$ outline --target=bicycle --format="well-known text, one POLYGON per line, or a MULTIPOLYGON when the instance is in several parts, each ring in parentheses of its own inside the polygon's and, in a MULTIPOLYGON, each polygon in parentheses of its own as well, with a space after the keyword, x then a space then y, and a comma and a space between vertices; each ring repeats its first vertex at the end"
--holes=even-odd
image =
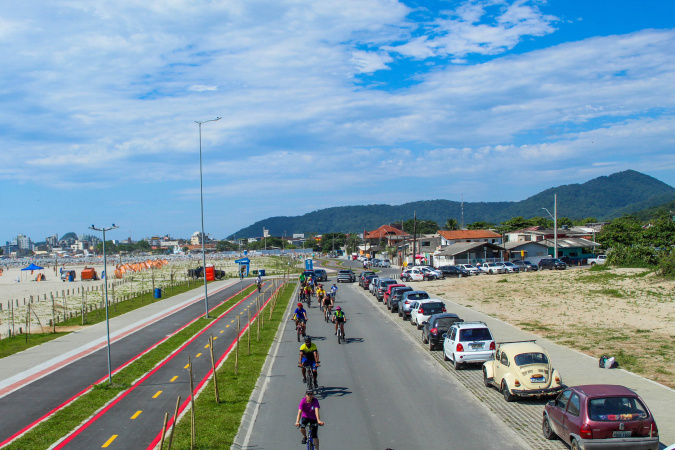
POLYGON ((315 450, 313 432, 314 428, 319 426, 318 424, 314 425, 313 425, 308 424, 303 426, 307 431, 307 450, 315 450))
POLYGON ((309 308, 311 307, 311 295, 307 295, 306 297, 308 309, 309 308))
MULTIPOLYGON (((307 389, 315 389, 314 384, 314 371, 311 364, 305 364, 306 372, 306 381, 307 389)), ((318 363, 316 363, 316 368, 317 368, 321 365, 318 363)))
POLYGON ((338 344, 340 344, 342 340, 343 343, 345 340, 341 324, 338 324, 338 332, 337 334, 338 344))
POLYGON ((325 319, 326 323, 329 323, 331 319, 331 307, 332 306, 328 305, 324 307, 324 311, 325 319))
POLYGON ((297 339, 299 343, 301 340, 301 336, 303 331, 302 322, 298 320, 296 321, 296 325, 297 339))

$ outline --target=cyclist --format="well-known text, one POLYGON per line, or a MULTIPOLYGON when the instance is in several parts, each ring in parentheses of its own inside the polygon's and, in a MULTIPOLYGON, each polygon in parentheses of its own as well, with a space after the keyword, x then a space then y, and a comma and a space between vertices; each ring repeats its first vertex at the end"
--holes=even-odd
POLYGON ((307 444, 306 426, 311 426, 314 445, 317 450, 319 449, 318 430, 318 425, 325 425, 320 419, 320 406, 318 400, 314 396, 313 390, 307 389, 304 397, 300 402, 297 416, 295 426, 300 428, 303 437, 301 443, 303 444, 307 444))
POLYGON ((311 336, 305 336, 305 343, 300 347, 299 354, 299 361, 298 365, 301 369, 303 377, 303 383, 307 383, 306 376, 306 369, 308 366, 312 370, 314 377, 314 387, 318 388, 317 373, 317 364, 320 364, 318 349, 316 345, 311 342, 311 336))
POLYGON ((324 296, 323 301, 324 314, 326 314, 326 317, 330 316, 332 308, 334 304, 333 296, 331 295, 328 295, 324 296))
POLYGON ((338 288, 335 283, 331 286, 330 290, 330 294, 334 302, 336 294, 338 290, 338 288))
POLYGON ((310 288, 312 294, 314 294, 315 290, 315 286, 314 277, 313 278, 310 274, 307 279, 307 284, 310 288))
POLYGON ((256 282, 257 288, 259 293, 260 293, 262 285, 262 279, 260 275, 258 275, 255 282, 256 282))
POLYGON ((305 299, 308 303, 310 302, 310 298, 312 291, 310 286, 308 285, 307 284, 304 288, 305 299))
POLYGON ((302 303, 298 303, 293 318, 295 321, 297 328, 298 323, 302 323, 302 335, 305 336, 306 334, 306 323, 308 319, 306 311, 304 308, 302 303))
POLYGON ((323 300, 326 293, 324 289, 322 284, 319 284, 317 290, 317 297, 319 302, 320 308, 323 303, 323 300))
POLYGON ((347 319, 343 311, 342 311, 340 306, 337 306, 336 310, 333 317, 333 321, 335 324, 335 335, 337 335, 338 325, 340 326, 342 333, 343 338, 345 338, 344 325, 347 319))
POLYGON ((305 273, 301 273, 299 279, 300 282, 302 287, 304 287, 306 283, 306 278, 304 274, 305 273))

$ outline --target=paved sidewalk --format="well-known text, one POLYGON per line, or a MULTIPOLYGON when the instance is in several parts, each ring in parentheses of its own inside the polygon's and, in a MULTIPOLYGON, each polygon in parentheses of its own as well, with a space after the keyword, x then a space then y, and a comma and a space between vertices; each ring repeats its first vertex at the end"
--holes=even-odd
MULTIPOLYGON (((2 359, 0 366, 0 398, 81 358, 107 345, 105 321, 99 323, 2 359)), ((188 292, 153 303, 110 320, 110 335, 111 343, 122 339, 139 330, 196 302, 204 300, 204 289, 203 284, 188 292)), ((208 287, 209 296, 239 281, 237 278, 213 282, 208 287)))
POLYGON ((558 369, 562 375, 564 384, 570 386, 586 384, 615 384, 625 386, 635 391, 644 399, 655 418, 659 431, 660 439, 663 444, 670 445, 675 444, 675 421, 671 416, 675 402, 675 390, 621 369, 599 369, 598 360, 594 358, 517 328, 509 324, 453 302, 445 298, 447 310, 457 314, 466 321, 473 321, 478 320, 486 322, 492 331, 497 341, 507 341, 535 339, 548 350, 553 362, 554 367, 558 369))

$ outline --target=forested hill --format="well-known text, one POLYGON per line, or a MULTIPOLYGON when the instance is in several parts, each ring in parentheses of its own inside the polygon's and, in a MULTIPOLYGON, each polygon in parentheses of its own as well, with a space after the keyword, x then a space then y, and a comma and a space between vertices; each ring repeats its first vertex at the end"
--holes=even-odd
MULTIPOLYGON (((618 217, 625 213, 630 213, 657 206, 675 200, 675 188, 652 177, 632 170, 596 178, 582 184, 571 184, 551 188, 518 202, 464 202, 464 224, 481 221, 499 223, 518 216, 528 218, 546 215, 541 209, 546 206, 553 214, 553 198, 556 193, 558 197, 558 216, 573 219, 592 217, 601 220, 618 217)), ((446 200, 427 200, 395 205, 364 205, 326 208, 298 216, 286 216, 272 217, 257 222, 234 233, 230 238, 259 237, 264 226, 272 236, 281 236, 285 230, 287 237, 294 233, 361 232, 374 229, 381 225, 411 219, 416 210, 418 219, 435 220, 441 227, 450 218, 461 220, 461 202, 446 200)))

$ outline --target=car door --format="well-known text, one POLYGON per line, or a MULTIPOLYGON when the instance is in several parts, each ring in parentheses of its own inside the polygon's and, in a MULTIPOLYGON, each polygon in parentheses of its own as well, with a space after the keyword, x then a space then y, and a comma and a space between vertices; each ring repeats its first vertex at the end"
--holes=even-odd
POLYGON ((508 356, 505 351, 500 351, 499 358, 496 354, 494 360, 495 361, 494 378, 494 382, 499 386, 501 386, 502 380, 509 366, 509 361, 508 356))
POLYGON ((454 342, 457 332, 457 328, 451 327, 446 336, 444 343, 444 352, 446 356, 452 355, 454 351, 454 342))
POLYGON ((580 396, 576 393, 573 392, 568 402, 567 409, 563 416, 563 435, 560 437, 566 442, 571 442, 571 435, 574 434, 579 435, 581 425, 580 420, 580 396))
POLYGON ((558 395, 558 396, 554 401, 554 407, 549 410, 549 421, 553 429, 558 436, 566 442, 569 443, 569 432, 567 439, 564 439, 564 417, 568 401, 572 394, 572 389, 566 389, 558 395))

